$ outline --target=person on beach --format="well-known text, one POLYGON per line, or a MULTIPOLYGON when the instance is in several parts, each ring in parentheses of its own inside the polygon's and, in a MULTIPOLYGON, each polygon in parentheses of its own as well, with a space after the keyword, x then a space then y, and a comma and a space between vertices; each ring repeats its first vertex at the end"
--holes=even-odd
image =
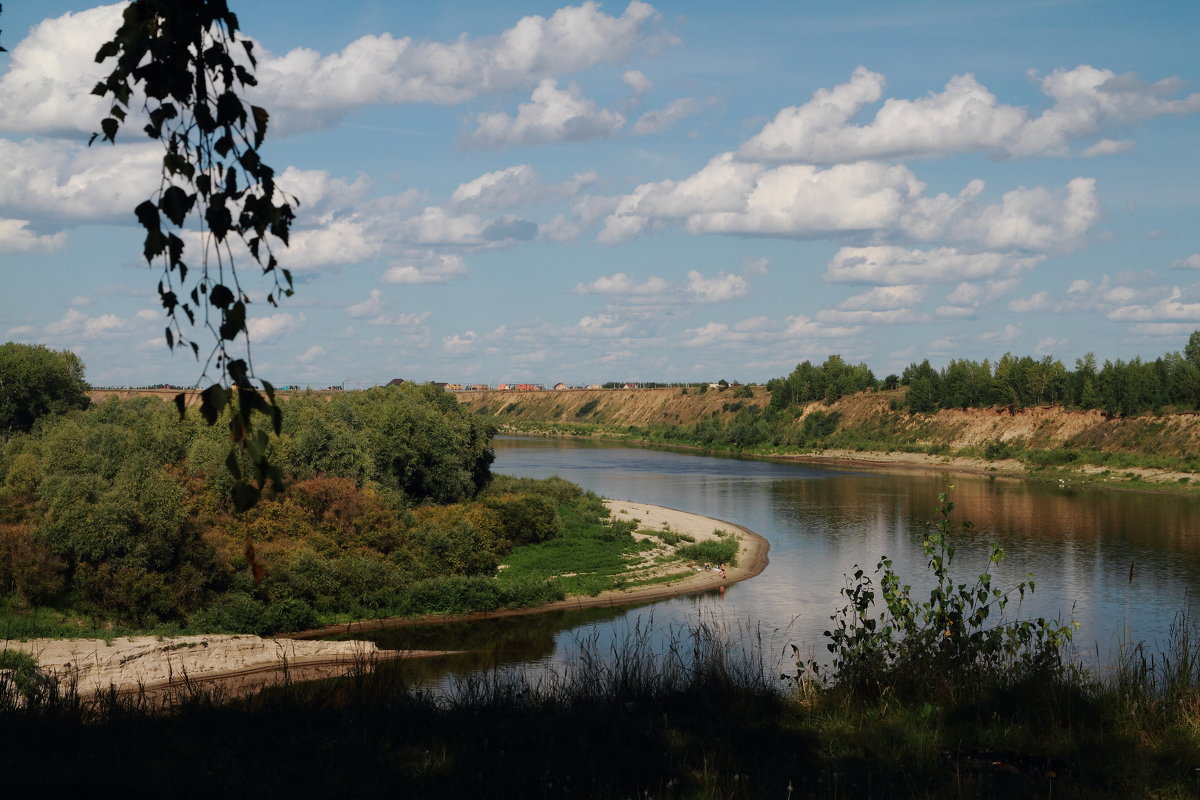
POLYGON ((719 566, 719 573, 721 578, 724 579, 726 576, 725 566, 723 562, 719 566))

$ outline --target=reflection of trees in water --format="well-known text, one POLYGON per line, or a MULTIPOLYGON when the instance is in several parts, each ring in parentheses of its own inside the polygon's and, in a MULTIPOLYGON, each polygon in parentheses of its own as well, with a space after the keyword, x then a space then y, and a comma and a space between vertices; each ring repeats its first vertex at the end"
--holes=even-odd
MULTIPOLYGON (((1006 544, 1070 542, 1088 544, 1102 541, 1104 546, 1179 553, 1189 557, 1200 557, 1200 497, 1063 487, 960 475, 952 477, 956 519, 972 521, 976 529, 965 540, 991 541, 998 538, 1006 544)), ((864 528, 882 524, 901 533, 915 532, 930 518, 945 479, 937 475, 853 474, 817 481, 782 481, 771 484, 772 500, 782 513, 832 536, 861 535, 864 528)))
POLYGON ((453 623, 415 625, 357 632, 353 635, 332 638, 365 639, 375 642, 381 649, 465 651, 444 656, 388 662, 380 665, 380 669, 395 672, 411 685, 434 682, 451 673, 458 674, 547 659, 555 653, 557 639, 563 632, 592 624, 609 622, 628 612, 630 606, 618 607, 602 607, 453 623))

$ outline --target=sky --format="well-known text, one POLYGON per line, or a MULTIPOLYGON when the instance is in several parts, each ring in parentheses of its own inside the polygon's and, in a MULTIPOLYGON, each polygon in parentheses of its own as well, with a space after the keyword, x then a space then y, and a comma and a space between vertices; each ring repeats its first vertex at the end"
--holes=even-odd
MULTIPOLYGON (((296 277, 296 294, 275 309, 263 301, 270 286, 251 277, 250 337, 256 373, 278 385, 366 387, 398 378, 466 383, 766 380, 833 353, 885 376, 913 362, 1052 355, 1068 365, 1091 351, 1102 361, 1178 352, 1200 324, 1200 72, 1198 2, 1013 1, 1001 3, 857 2, 466 3, 405 4, 372 0, 230 0, 259 57, 253 101, 272 114, 263 156, 300 204, 290 246, 278 256, 296 277)), ((108 106, 89 92, 106 71, 92 56, 118 26, 123 5, 9 0, 0 20, 0 200, 0 336, 79 353, 95 386, 194 385, 203 369, 188 351, 168 351, 156 288, 161 268, 146 265, 133 208, 158 190, 161 148, 129 123, 113 145, 87 145, 108 106)))

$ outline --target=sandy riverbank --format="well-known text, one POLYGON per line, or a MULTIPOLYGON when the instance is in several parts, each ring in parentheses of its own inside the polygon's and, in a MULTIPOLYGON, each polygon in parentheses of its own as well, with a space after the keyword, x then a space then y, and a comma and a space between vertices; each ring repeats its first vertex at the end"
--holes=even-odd
POLYGON ((111 689, 120 694, 145 694, 149 699, 169 701, 196 686, 217 685, 228 694, 246 694, 286 680, 299 681, 346 675, 384 660, 438 654, 421 651, 381 651, 373 642, 357 641, 336 642, 265 639, 251 635, 200 635, 172 637, 135 636, 110 639, 40 639, 8 642, 1 646, 28 653, 36 658, 44 674, 65 689, 73 685, 81 697, 88 698, 111 689))
POLYGON ((563 610, 641 604, 677 596, 713 590, 745 580, 761 573, 767 567, 769 544, 766 539, 741 526, 725 521, 655 505, 623 500, 605 500, 606 504, 617 519, 640 519, 640 527, 661 530, 666 523, 672 531, 689 534, 698 541, 715 537, 715 531, 723 530, 733 534, 739 541, 739 566, 727 568, 725 578, 714 572, 695 572, 678 581, 637 586, 627 589, 607 591, 591 597, 574 597, 532 608, 509 609, 460 615, 431 615, 420 617, 360 621, 291 634, 295 638, 313 638, 354 633, 365 630, 509 617, 563 610))
POLYGON ((111 688, 122 694, 145 693, 148 697, 168 703, 194 685, 212 685, 231 695, 250 693, 285 680, 309 680, 347 675, 383 660, 437 656, 443 652, 380 650, 372 641, 318 641, 318 637, 388 627, 502 617, 590 607, 635 604, 724 587, 757 575, 767 566, 768 541, 739 525, 642 502, 606 501, 616 519, 639 519, 639 528, 684 533, 699 541, 714 538, 719 529, 733 534, 739 541, 739 566, 727 568, 725 578, 712 571, 696 572, 681 580, 601 593, 594 597, 575 597, 531 609, 514 609, 465 615, 365 621, 297 633, 285 638, 265 639, 250 635, 224 635, 161 637, 144 636, 103 639, 39 639, 0 645, 32 654, 46 674, 66 686, 73 684, 83 698, 111 688))

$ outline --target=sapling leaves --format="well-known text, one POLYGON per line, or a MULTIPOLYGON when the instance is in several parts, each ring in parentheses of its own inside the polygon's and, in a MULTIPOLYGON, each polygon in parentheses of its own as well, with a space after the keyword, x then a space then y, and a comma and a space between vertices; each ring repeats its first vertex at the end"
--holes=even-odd
MULTIPOLYGON (((238 36, 238 20, 225 3, 188 0, 133 0, 123 11, 121 27, 96 51, 96 62, 111 65, 111 71, 91 92, 113 100, 93 139, 114 142, 122 125, 128 121, 135 88, 140 90, 144 134, 163 143, 162 182, 154 194, 133 210, 145 234, 143 254, 150 264, 162 264, 159 295, 168 320, 165 336, 169 349, 185 342, 198 360, 201 348, 191 332, 199 321, 215 338, 197 385, 204 384, 211 366, 220 372, 218 380, 200 393, 200 415, 213 425, 232 402, 231 386, 239 391, 231 426, 232 448, 227 464, 236 481, 231 499, 238 510, 252 507, 268 484, 275 490, 282 488, 282 476, 270 461, 268 446, 255 429, 255 413, 265 414, 277 434, 282 413, 270 388, 260 395, 250 365, 247 320, 248 293, 240 283, 237 265, 242 245, 272 283, 266 294, 271 300, 292 294, 291 274, 277 270, 267 234, 287 246, 296 200, 276 190, 273 171, 259 154, 268 126, 268 112, 245 101, 240 92, 257 84, 252 42, 238 36), (197 221, 201 242, 191 270, 183 261, 186 237, 181 234, 189 220, 197 221), (245 358, 235 358, 230 349, 235 341, 246 350, 245 358)), ((177 399, 176 405, 182 415, 187 403, 177 399)))

